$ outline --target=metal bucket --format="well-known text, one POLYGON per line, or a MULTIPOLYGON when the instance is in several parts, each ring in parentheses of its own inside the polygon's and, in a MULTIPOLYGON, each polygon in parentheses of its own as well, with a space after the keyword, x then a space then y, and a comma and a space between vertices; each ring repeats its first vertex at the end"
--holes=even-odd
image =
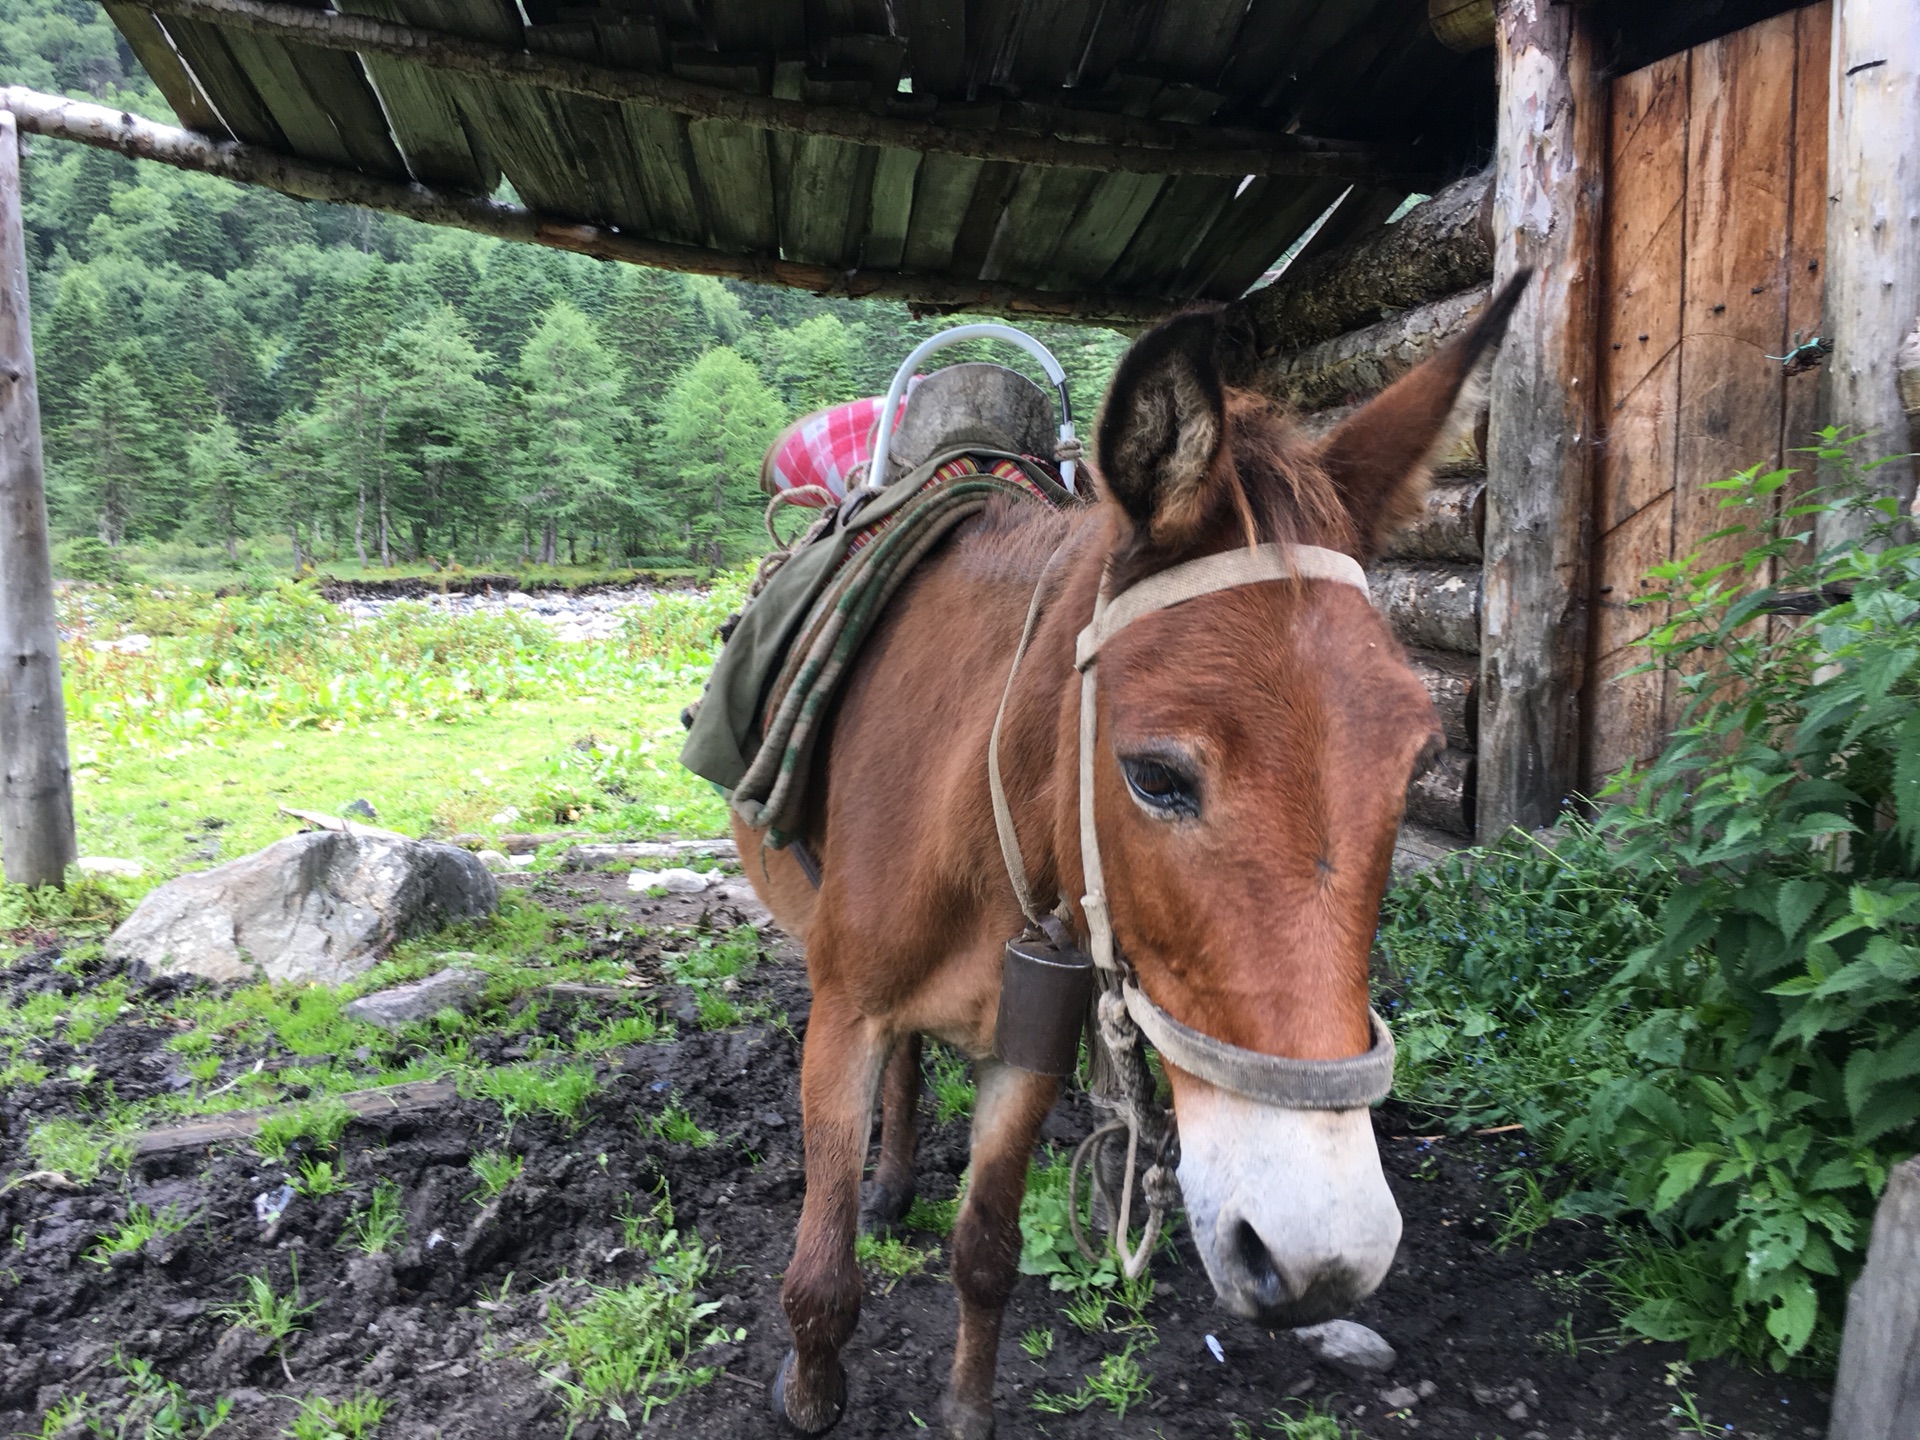
POLYGON ((1043 937, 1028 935, 1007 942, 993 1053, 1004 1062, 1035 1073, 1063 1078, 1074 1071, 1091 998, 1094 966, 1090 956, 1075 947, 1058 945, 1043 937))

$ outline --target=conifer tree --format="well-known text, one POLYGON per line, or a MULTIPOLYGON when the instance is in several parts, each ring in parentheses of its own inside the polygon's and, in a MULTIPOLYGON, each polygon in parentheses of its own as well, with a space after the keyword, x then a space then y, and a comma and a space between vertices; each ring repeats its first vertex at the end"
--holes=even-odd
POLYGON ((156 483, 160 467, 160 428, 149 403, 125 365, 118 359, 109 361, 83 384, 61 443, 61 487, 69 507, 81 511, 104 543, 117 549, 134 534, 143 507, 156 483))

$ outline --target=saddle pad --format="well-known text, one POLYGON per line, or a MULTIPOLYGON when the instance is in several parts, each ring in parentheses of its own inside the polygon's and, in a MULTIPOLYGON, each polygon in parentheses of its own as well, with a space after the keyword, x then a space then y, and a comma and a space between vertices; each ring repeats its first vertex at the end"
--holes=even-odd
POLYGON ((972 451, 939 455, 849 514, 837 511, 789 555, 739 616, 690 721, 681 762, 727 793, 734 811, 751 825, 770 830, 770 844, 785 845, 800 817, 814 744, 839 685, 895 590, 939 541, 999 494, 1060 508, 1077 502, 1039 461, 1007 453, 972 451))

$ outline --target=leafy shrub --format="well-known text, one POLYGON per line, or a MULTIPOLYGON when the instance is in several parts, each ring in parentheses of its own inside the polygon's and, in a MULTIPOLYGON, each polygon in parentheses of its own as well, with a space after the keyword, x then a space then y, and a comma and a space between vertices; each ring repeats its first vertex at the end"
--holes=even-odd
MULTIPOLYGON (((1400 1002, 1406 1094, 1467 1123, 1519 1119, 1591 1188, 1559 1200, 1561 1214, 1638 1212, 1647 1225, 1614 1275, 1633 1330, 1687 1344, 1693 1357, 1734 1350, 1775 1365, 1829 1363, 1889 1166, 1920 1148, 1920 647, 1920 548, 1895 535, 1896 504, 1847 497, 1789 504, 1791 472, 1755 469, 1722 483, 1734 523, 1708 542, 1747 541, 1740 560, 1710 565, 1694 554, 1655 571, 1668 614, 1647 639, 1651 659, 1688 698, 1684 720, 1657 761, 1612 781, 1594 833, 1576 830, 1549 856, 1524 836, 1395 892, 1381 937, 1408 980, 1400 1002), (1807 518, 1817 513, 1864 514, 1867 536, 1807 558, 1807 518), (1778 614, 1788 593, 1839 601, 1804 621, 1778 614)), ((1816 458, 1844 470, 1848 445, 1828 431, 1816 458)))
POLYGON ((55 573, 62 577, 83 582, 117 585, 125 582, 130 576, 125 554, 96 537, 86 536, 66 540, 54 548, 53 560, 55 573))

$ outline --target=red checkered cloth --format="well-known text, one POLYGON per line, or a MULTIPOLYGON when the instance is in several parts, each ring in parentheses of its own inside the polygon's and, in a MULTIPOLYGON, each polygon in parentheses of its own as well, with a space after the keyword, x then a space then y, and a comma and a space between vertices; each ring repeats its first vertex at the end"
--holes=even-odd
MULTIPOLYGON (((845 499, 850 480, 863 481, 875 447, 879 414, 885 397, 868 397, 810 415, 785 434, 771 457, 768 472, 774 490, 811 492, 795 496, 794 503, 817 509, 845 499), (820 496, 821 491, 832 497, 830 502, 820 496)), ((917 375, 909 380, 908 393, 920 382, 917 375)))

